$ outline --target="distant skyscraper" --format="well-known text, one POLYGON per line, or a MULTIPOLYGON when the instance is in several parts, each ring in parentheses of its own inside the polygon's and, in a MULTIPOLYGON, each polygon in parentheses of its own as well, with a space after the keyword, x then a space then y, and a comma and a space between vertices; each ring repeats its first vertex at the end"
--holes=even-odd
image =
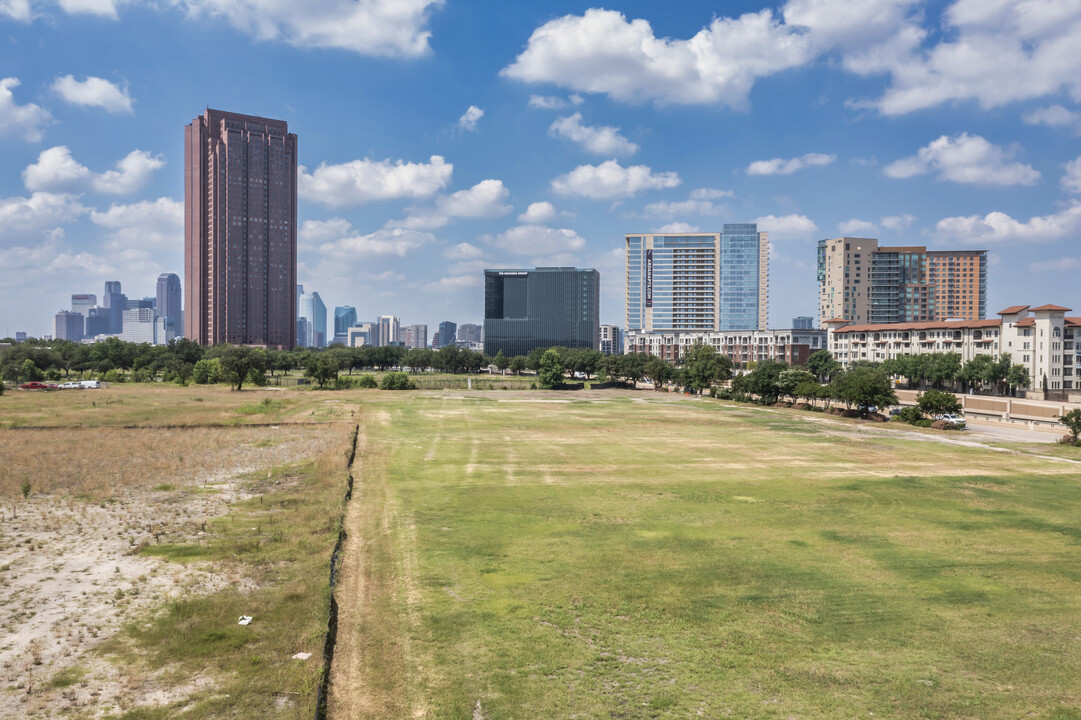
POLYGON ((765 232, 758 232, 756 224, 724 224, 720 233, 630 234, 626 236, 627 264, 626 329, 650 332, 681 331, 765 330, 767 321, 768 275, 768 240, 765 232))
MULTIPOLYGON (((71 310, 84 316, 84 323, 90 315, 90 308, 96 306, 97 302, 97 298, 95 294, 82 294, 73 294, 71 297, 71 310)), ((84 335, 88 333, 84 324, 83 331, 84 335)))
POLYGON ((983 320, 986 311, 987 252, 983 250, 929 251, 923 246, 880 247, 875 238, 843 237, 818 241, 819 323, 838 317, 859 324, 942 321, 949 319, 983 320))
POLYGON ((304 345, 310 347, 322 347, 326 345, 327 316, 325 305, 317 292, 302 294, 300 301, 300 316, 306 320, 306 333, 304 345))
POLYGON ((615 325, 608 324, 604 325, 600 325, 600 335, 599 350, 606 355, 618 355, 623 354, 622 334, 619 327, 615 325))
POLYGON ((444 321, 439 324, 438 336, 438 343, 436 347, 442 347, 454 344, 456 338, 457 324, 451 321, 444 321))
POLYGON ((346 344, 348 328, 356 324, 357 320, 356 308, 352 306, 339 306, 334 308, 334 335, 333 342, 337 343, 346 344))
POLYGON ((428 339, 427 334, 427 324, 412 324, 401 328, 401 335, 403 344, 407 347, 412 348, 426 348, 428 339))
POLYGON ((399 343, 399 335, 400 321, 398 317, 393 315, 385 315, 379 317, 376 324, 378 331, 378 341, 375 343, 381 346, 393 345, 399 343))
POLYGON ((99 335, 106 335, 111 333, 111 315, 110 310, 99 306, 90 307, 89 315, 85 321, 85 337, 95 337, 99 335))
POLYGON ((296 297, 297 136, 288 132, 287 122, 208 109, 185 128, 185 337, 203 345, 224 342, 289 349, 295 345, 297 316, 296 297))
POLYGON ((809 316, 799 316, 792 319, 792 329, 797 329, 802 330, 813 329, 813 318, 809 316))
POLYGON ((183 327, 181 312, 182 288, 180 279, 176 273, 161 273, 157 279, 155 311, 158 317, 165 318, 167 327, 172 327, 175 334, 182 335, 183 327))
POLYGON ((495 356, 501 350, 505 356, 527 355, 534 349, 556 346, 597 349, 600 331, 599 314, 599 274, 596 270, 567 267, 547 267, 530 270, 485 270, 484 354, 495 356))
POLYGON ((457 327, 457 340, 460 342, 481 342, 482 338, 482 328, 479 324, 463 323, 457 327))
POLYGON ((83 315, 79 313, 62 310, 55 315, 54 328, 54 338, 60 340, 81 341, 84 335, 85 319, 83 315))
POLYGON ((127 308, 127 297, 121 292, 121 283, 118 281, 106 281, 104 294, 101 306, 109 310, 109 328, 108 332, 111 334, 118 334, 122 332, 123 318, 123 313, 127 308))

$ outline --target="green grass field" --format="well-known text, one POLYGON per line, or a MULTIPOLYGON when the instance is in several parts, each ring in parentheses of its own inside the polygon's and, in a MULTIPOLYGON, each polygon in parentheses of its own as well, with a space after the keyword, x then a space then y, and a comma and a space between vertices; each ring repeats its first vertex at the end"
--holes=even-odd
POLYGON ((340 641, 331 696, 337 717, 522 718, 774 717, 779 718, 1081 718, 1081 499, 1080 466, 1036 457, 866 433, 857 422, 823 424, 791 411, 762 410, 646 393, 579 396, 503 393, 465 397, 412 395, 372 397, 359 494, 348 529, 361 538, 354 547, 363 554, 340 598, 348 637, 340 641))

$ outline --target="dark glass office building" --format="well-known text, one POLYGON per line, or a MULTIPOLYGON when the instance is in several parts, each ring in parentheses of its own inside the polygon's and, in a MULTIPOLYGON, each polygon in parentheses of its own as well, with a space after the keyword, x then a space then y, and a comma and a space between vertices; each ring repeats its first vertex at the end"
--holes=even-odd
POLYGON ((599 274, 596 270, 561 267, 527 269, 485 270, 484 353, 493 356, 501 350, 506 357, 526 355, 534 349, 556 346, 597 349, 599 342, 599 274))

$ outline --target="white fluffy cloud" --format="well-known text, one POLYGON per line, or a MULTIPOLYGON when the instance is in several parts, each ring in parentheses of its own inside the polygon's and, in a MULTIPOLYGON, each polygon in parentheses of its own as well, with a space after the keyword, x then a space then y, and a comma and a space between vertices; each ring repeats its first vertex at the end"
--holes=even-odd
POLYGON ((572 115, 558 118, 549 128, 549 133, 554 137, 561 137, 575 142, 588 152, 600 155, 630 156, 637 152, 638 146, 620 134, 620 128, 612 126, 593 126, 582 124, 582 114, 577 112, 572 115))
POLYGON ((457 217, 499 217, 512 211, 511 205, 504 204, 510 193, 500 180, 492 179, 486 179, 469 188, 438 199, 436 205, 439 212, 445 215, 457 217))
POLYGON ((437 281, 426 283, 425 288, 432 291, 449 291, 480 287, 483 283, 482 277, 475 273, 444 277, 437 281))
POLYGON ((975 215, 944 218, 936 224, 936 234, 945 241, 985 245, 1007 242, 1048 242, 1081 233, 1081 201, 1075 200, 1062 211, 1045 216, 1032 217, 1026 222, 1021 222, 1002 212, 992 212, 982 217, 975 215))
POLYGON ((115 169, 96 174, 75 160, 66 146, 56 146, 41 152, 37 161, 26 168, 22 175, 25 186, 31 191, 72 192, 93 191, 106 194, 124 195, 139 191, 148 183, 154 171, 164 166, 166 162, 159 156, 152 156, 147 151, 134 150, 115 164, 115 169))
POLYGON ((1058 0, 957 0, 944 12, 945 39, 924 52, 917 43, 876 66, 866 68, 870 72, 888 72, 892 82, 881 98, 867 104, 888 115, 902 114, 954 101, 975 101, 983 108, 996 107, 1017 101, 1045 96, 1067 89, 1075 99, 1081 98, 1081 54, 1075 51, 1076 38, 1081 34, 1081 3, 1058 0))
POLYGON ((41 140, 44 134, 44 127, 52 123, 53 119, 49 112, 36 104, 30 103, 23 105, 17 105, 11 89, 20 86, 20 81, 13 77, 0 79, 0 135, 15 135, 22 136, 27 142, 36 142, 41 140))
POLYGON ((443 254, 446 258, 453 260, 473 260, 483 256, 483 250, 467 242, 463 242, 446 249, 443 254))
POLYGON ((883 217, 880 221, 881 225, 887 229, 897 232, 905 230, 917 219, 912 214, 903 214, 901 215, 883 217))
POLYGON ((724 205, 715 205, 712 201, 688 199, 684 201, 650 203, 645 206, 645 215, 649 217, 668 218, 690 215, 719 215, 724 209, 724 205))
POLYGON ((573 105, 578 106, 584 101, 578 94, 571 94, 567 100, 557 96, 543 96, 534 94, 530 96, 528 103, 529 108, 556 110, 568 108, 573 105))
POLYGON ((134 1, 132 0, 59 0, 59 4, 64 11, 70 14, 87 14, 114 19, 118 18, 117 6, 134 1))
POLYGON ((756 218, 758 230, 767 232, 771 240, 784 239, 798 239, 808 237, 818 232, 818 226, 806 216, 798 214, 788 214, 781 216, 769 215, 756 218))
POLYGON ((484 116, 484 110, 478 107, 471 105, 459 119, 458 124, 463 131, 476 131, 479 120, 484 116))
POLYGON ((353 229, 351 223, 345 219, 336 217, 328 220, 305 220, 298 230, 298 243, 304 249, 314 249, 323 243, 344 237, 352 233, 353 229))
POLYGON ((673 222, 662 226, 656 230, 657 232, 674 234, 683 233, 694 233, 699 232, 699 227, 683 222, 673 222))
POLYGON ((787 159, 777 158, 752 162, 748 167, 746 171, 748 175, 787 175, 808 167, 829 165, 837 159, 835 154, 808 153, 796 158, 787 159))
POLYGON ((179 247, 183 238, 183 202, 164 197, 152 201, 144 201, 128 204, 112 204, 106 212, 91 211, 91 220, 96 224, 110 231, 108 249, 113 250, 126 248, 137 249, 157 248, 162 249, 179 247))
POLYGON ((556 193, 564 195, 579 195, 594 199, 609 199, 630 197, 646 190, 678 187, 682 182, 677 173, 669 172, 654 174, 649 166, 641 165, 623 168, 616 160, 610 160, 596 166, 584 164, 552 181, 552 188, 556 193))
POLYGON ((1081 259, 1070 257, 1065 257, 1042 261, 1036 261, 1029 264, 1029 270, 1035 272, 1060 271, 1076 271, 1081 270, 1081 259))
POLYGON ((56 78, 51 89, 60 97, 68 103, 89 107, 99 107, 111 113, 133 113, 133 101, 126 87, 122 88, 104 79, 91 76, 82 81, 77 81, 72 74, 56 78))
POLYGON ((32 19, 32 14, 29 0, 0 0, 0 16, 6 16, 17 21, 27 22, 32 19))
POLYGON ((207 15, 224 17, 236 28, 261 40, 280 40, 299 47, 337 48, 371 56, 420 57, 429 53, 430 32, 426 28, 430 10, 443 6, 443 0, 321 0, 317 2, 293 2, 278 0, 175 0, 193 15, 207 15))
POLYGON ((533 32, 524 51, 500 74, 524 82, 552 83, 576 91, 606 94, 623 102, 653 101, 659 104, 721 104, 742 108, 756 79, 808 62, 813 57, 809 39, 781 25, 769 9, 735 18, 716 18, 689 40, 658 38, 647 20, 629 20, 617 11, 590 9, 580 16, 568 15, 547 22, 533 32))
POLYGON ((1081 194, 1081 156, 1065 164, 1066 171, 1060 181, 1063 188, 1068 192, 1075 194, 1081 194))
POLYGON ((896 161, 885 168, 884 173, 891 178, 905 178, 936 171, 940 179, 954 182, 1004 186, 1017 185, 1034 185, 1039 179, 1041 174, 1029 165, 1010 161, 1017 152, 1016 148, 1005 149, 989 142, 981 136, 962 133, 951 138, 944 135, 919 150, 916 155, 896 161))
POLYGON ((366 158, 336 165, 322 164, 309 174, 303 166, 299 169, 298 192, 301 198, 318 202, 332 207, 356 205, 378 200, 409 198, 417 199, 429 197, 449 184, 454 165, 446 162, 442 156, 432 155, 427 163, 407 163, 401 160, 391 164, 391 160, 375 161, 366 158))
POLYGON ((1025 114, 1022 118, 1026 124, 1056 127, 1072 128, 1076 132, 1081 132, 1081 113, 1069 110, 1061 105, 1055 105, 1038 109, 1025 114))
POLYGON ((365 235, 355 233, 350 226, 348 233, 338 239, 324 241, 318 245, 318 252, 336 258, 367 259, 374 255, 390 255, 402 257, 424 246, 434 242, 435 238, 429 233, 403 228, 384 228, 365 235))
POLYGON ((723 190, 712 188, 699 188, 691 191, 690 198, 694 200, 713 200, 725 198, 735 197, 735 192, 728 190, 723 190))
POLYGON ((550 202, 544 201, 531 203, 526 211, 518 216, 518 222, 525 224, 543 224, 555 218, 556 214, 556 210, 550 202))
POLYGON ((875 223, 858 219, 851 219, 837 224, 839 233, 843 236, 860 236, 863 234, 873 234, 877 232, 878 227, 875 223))
POLYGON ((585 240, 572 229, 558 229, 535 225, 519 225, 511 228, 496 236, 486 236, 482 238, 499 249, 518 255, 552 255, 581 250, 585 244, 585 240))
POLYGON ((42 192, 35 192, 29 198, 19 197, 0 198, 0 228, 4 228, 4 235, 28 232, 32 233, 73 221, 87 212, 87 208, 83 207, 74 195, 42 192))

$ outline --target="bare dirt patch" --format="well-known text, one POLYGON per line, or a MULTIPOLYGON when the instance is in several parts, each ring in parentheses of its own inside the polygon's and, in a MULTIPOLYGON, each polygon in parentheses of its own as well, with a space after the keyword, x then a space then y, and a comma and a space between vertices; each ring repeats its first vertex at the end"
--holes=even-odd
MULTIPOLYGON (((267 468, 316 457, 330 445, 333 436, 319 428, 230 428, 214 431, 97 430, 97 444, 71 447, 71 436, 80 436, 80 429, 33 432, 35 440, 56 449, 46 467, 28 465, 19 453, 3 469, 8 484, 28 478, 32 489, 27 499, 8 497, 0 507, 0 623, 0 718, 53 717, 66 713, 95 718, 138 705, 167 705, 214 686, 214 677, 198 676, 179 682, 166 671, 137 677, 119 672, 92 650, 126 625, 174 598, 205 594, 231 585, 247 591, 251 582, 226 567, 200 562, 171 562, 139 551, 155 543, 194 544, 205 534, 207 521, 227 513, 232 502, 250 497, 253 484, 267 468), (79 447, 92 456, 97 468, 78 478, 69 463, 79 447), (171 443, 171 451, 149 460, 146 453, 162 449, 162 439, 171 443), (132 459, 150 466, 127 467, 132 459)), ((0 433, 0 447, 14 443, 9 431, 0 433)))

